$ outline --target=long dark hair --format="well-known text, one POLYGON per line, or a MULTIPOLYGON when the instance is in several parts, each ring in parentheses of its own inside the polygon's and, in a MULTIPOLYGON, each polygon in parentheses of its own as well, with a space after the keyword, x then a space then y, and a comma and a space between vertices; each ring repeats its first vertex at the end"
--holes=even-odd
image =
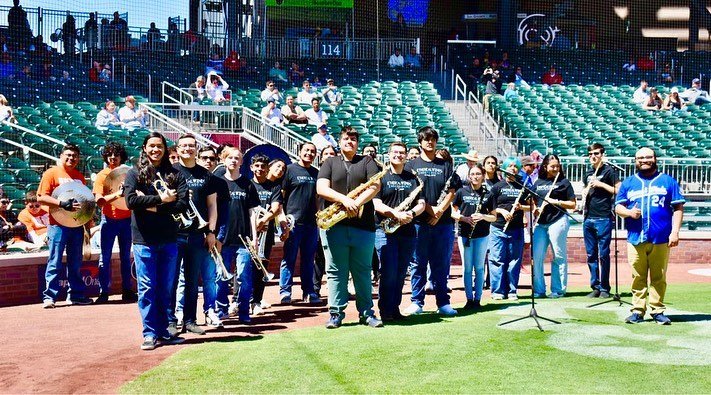
POLYGON ((163 135, 157 132, 152 132, 143 139, 142 148, 136 167, 138 171, 138 180, 140 184, 148 185, 157 179, 156 172, 160 171, 162 176, 167 183, 169 188, 174 189, 176 178, 172 171, 173 167, 170 163, 167 147, 168 149, 167 141, 163 135), (159 165, 156 169, 146 154, 145 150, 148 140, 152 138, 160 138, 164 146, 164 152, 159 165))
POLYGON ((548 179, 547 166, 549 162, 553 159, 558 160, 560 168, 558 180, 561 180, 565 178, 565 175, 563 171, 562 164, 559 157, 554 154, 547 154, 543 159, 538 173, 540 179, 548 179))
MULTIPOLYGON (((494 174, 494 178, 489 180, 488 175, 488 174, 485 169, 484 171, 484 177, 485 181, 490 180, 494 183, 501 181, 501 179, 498 174, 498 173, 495 169, 494 174)), ((489 159, 493 159, 494 163, 498 167, 499 162, 497 157, 492 155, 490 155, 485 157, 482 163, 484 165, 484 169, 486 166, 486 161, 489 159)))

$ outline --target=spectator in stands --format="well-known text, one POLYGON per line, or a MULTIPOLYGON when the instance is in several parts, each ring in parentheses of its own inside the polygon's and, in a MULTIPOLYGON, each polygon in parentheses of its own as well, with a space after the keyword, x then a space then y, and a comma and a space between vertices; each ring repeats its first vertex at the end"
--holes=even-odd
POLYGON ((700 106, 711 102, 709 95, 706 91, 701 89, 701 81, 697 78, 693 78, 691 87, 680 93, 680 97, 687 101, 689 103, 695 104, 700 106))
POLYGON ((4 251, 11 245, 17 242, 23 242, 26 236, 27 230, 24 224, 18 220, 17 216, 11 209, 11 202, 9 198, 3 194, 0 197, 0 251, 4 251))
POLYGON ((311 86, 310 81, 307 79, 303 81, 302 88, 304 89, 298 93, 297 98, 297 103, 302 104, 307 104, 311 103, 312 99, 318 98, 318 94, 311 86))
POLYGON ((504 71, 509 71, 512 67, 512 65, 509 59, 509 57, 508 52, 504 51, 502 54, 502 58, 500 62, 499 63, 499 68, 504 71))
POLYGON ((637 68, 633 57, 630 57, 629 61, 627 62, 622 66, 623 70, 630 72, 632 72, 636 70, 636 68, 637 68))
POLYGON ((274 98, 277 103, 283 102, 283 96, 276 87, 274 81, 268 80, 266 83, 266 87, 261 93, 260 97, 263 102, 267 102, 269 98, 274 98))
POLYGON ((651 53, 649 57, 640 57, 636 63, 636 68, 641 71, 653 71, 655 68, 655 62, 653 59, 651 53))
POLYGON ((299 81, 303 80, 305 74, 304 71, 301 71, 299 66, 296 62, 292 62, 291 68, 289 72, 289 76, 292 83, 292 84, 296 85, 299 81))
POLYGON ((68 14, 65 21, 62 26, 62 37, 64 49, 64 53, 68 55, 74 55, 75 51, 77 32, 75 19, 72 15, 68 14))
POLYGON ((131 94, 125 98, 125 105, 119 110, 118 117, 124 128, 131 129, 145 127, 146 119, 146 111, 138 108, 136 104, 136 99, 131 94))
POLYGON ((93 12, 89 14, 89 19, 85 22, 84 27, 84 38, 88 49, 94 49, 97 47, 98 39, 98 26, 96 18, 93 12))
POLYGON ((508 101, 518 99, 519 95, 516 89, 516 84, 512 82, 507 84, 507 88, 504 93, 504 99, 508 101))
POLYGON ((218 73, 212 72, 207 75, 208 81, 206 88, 207 94, 214 103, 218 104, 229 101, 224 94, 229 90, 229 85, 218 73))
POLYGON ((12 62, 12 56, 7 52, 3 52, 1 57, 0 64, 0 79, 10 79, 14 78, 15 74, 14 66, 12 62))
POLYGON ((199 75, 196 79, 196 81, 189 86, 188 91, 194 98, 194 104, 198 103, 207 96, 205 85, 206 85, 205 81, 205 77, 203 75, 199 75))
POLYGON ((407 66, 411 68, 421 68, 421 57, 419 53, 418 55, 416 48, 412 46, 408 55, 405 57, 404 62, 405 66, 407 66))
POLYGON ((394 53, 393 53, 389 59, 388 64, 389 66, 393 68, 400 67, 404 67, 404 59, 401 53, 399 48, 396 48, 394 53))
POLYGON ((270 69, 269 74, 269 78, 275 79, 282 82, 287 82, 288 80, 286 71, 282 69, 280 64, 279 62, 275 62, 273 67, 270 69))
POLYGON ((30 65, 24 65, 20 71, 20 72, 15 75, 16 79, 22 81, 28 81, 32 80, 32 74, 30 65))
POLYGON ((311 83, 313 88, 318 88, 322 87, 322 82, 321 84, 320 79, 318 76, 314 76, 314 78, 312 82, 311 83))
POLYGON ((37 199, 36 191, 27 191, 25 198, 25 207, 18 216, 18 220, 25 226, 28 234, 28 238, 36 247, 40 247, 46 244, 47 240, 47 233, 49 222, 49 215, 47 211, 43 210, 37 199))
POLYGON ((106 18, 102 18, 100 22, 99 34, 100 38, 100 47, 103 49, 109 49, 113 44, 113 38, 112 31, 109 25, 109 20, 106 18))
POLYGON ((101 71, 98 76, 100 82, 107 82, 111 81, 111 77, 112 73, 111 71, 111 67, 108 63, 103 66, 103 67, 101 71))
POLYGON ((223 73, 223 66, 225 60, 220 57, 219 53, 214 52, 206 62, 205 73, 207 75, 214 73, 220 75, 223 73))
POLYGON ((102 66, 101 65, 98 61, 94 61, 92 67, 88 72, 89 80, 92 82, 100 82, 99 78, 99 74, 100 74, 102 70, 102 66))
POLYGON ((243 60, 239 58, 239 54, 235 51, 231 51, 229 55, 225 60, 223 64, 223 69, 225 73, 228 77, 237 78, 242 65, 243 60))
POLYGON ((674 75, 672 69, 671 71, 671 66, 669 63, 665 64, 663 69, 660 74, 660 80, 663 84, 667 84, 668 85, 673 83, 674 81, 674 75))
POLYGON ((474 57, 470 69, 468 77, 473 87, 476 87, 484 71, 484 67, 482 66, 481 61, 478 57, 474 57))
POLYGON ((150 26, 147 32, 147 41, 149 46, 149 50, 154 51, 159 49, 162 42, 162 35, 160 31, 156 26, 155 22, 151 22, 150 26))
POLYGON ((175 22, 170 22, 168 26, 168 30, 167 45, 168 51, 172 52, 176 52, 180 49, 179 44, 180 32, 178 26, 175 22))
POLYGON ((411 147, 408 151, 408 155, 407 159, 409 160, 413 160, 417 158, 421 155, 419 148, 419 147, 414 146, 416 147, 411 147))
POLYGON ((393 38, 402 39, 406 39, 408 36, 408 28, 402 13, 398 13, 396 20, 393 24, 392 28, 393 38))
POLYGON ((633 102, 637 104, 644 105, 648 100, 650 95, 648 89, 648 84, 646 80, 640 80, 640 86, 635 91, 633 95, 633 102))
POLYGON ((116 106, 114 102, 109 100, 105 103, 104 108, 98 113, 96 118, 95 125, 98 129, 102 130, 106 130, 111 126, 121 126, 121 123, 116 112, 116 106))
POLYGON ((63 82, 69 82, 73 81, 73 78, 70 76, 69 71, 65 70, 63 71, 62 72, 62 77, 60 77, 60 81, 63 82))
POLYGON ((673 114, 679 111, 685 110, 686 103, 684 103, 683 99, 679 95, 679 91, 677 87, 673 87, 670 92, 670 93, 666 98, 664 102, 663 109, 666 110, 671 110, 673 114))
POLYGON ((336 85, 334 80, 329 78, 327 81, 327 88, 323 92, 323 97, 325 102, 332 106, 337 106, 343 103, 343 98, 341 93, 336 85))
POLYGON ((328 119, 328 115, 320 108, 320 99, 315 98, 311 100, 312 108, 305 111, 305 114, 308 119, 308 124, 319 125, 325 124, 328 119))
POLYGON ((522 74, 522 69, 519 65, 517 68, 516 66, 515 72, 513 77, 513 81, 517 87, 528 87, 529 85, 525 80, 522 74))
POLYGON ((118 11, 113 13, 113 18, 109 24, 109 27, 113 35, 113 47, 117 49, 125 49, 128 43, 128 25, 125 19, 121 19, 118 11))
POLYGON ((490 68, 487 68, 484 75, 486 80, 487 80, 485 94, 483 98, 485 110, 488 110, 490 101, 492 95, 496 95, 500 94, 496 84, 498 78, 497 74, 494 74, 490 68))
POLYGON ((284 118, 284 123, 289 124, 289 123, 298 124, 308 124, 308 119, 305 114, 305 113, 301 107, 295 104, 293 96, 289 95, 286 99, 286 104, 282 107, 281 112, 284 118))
POLYGON ((0 94, 0 121, 6 121, 14 123, 18 122, 16 118, 14 117, 12 108, 9 105, 8 101, 4 95, 0 94))
POLYGON ((38 36, 31 40, 31 44, 29 48, 29 52, 34 52, 33 55, 34 58, 40 58, 44 56, 51 56, 53 52, 53 48, 49 46, 49 45, 45 43, 42 35, 38 35, 38 36))
POLYGON ((470 170, 475 164, 479 163, 479 158, 477 150, 471 150, 463 156, 466 160, 466 163, 461 164, 456 167, 455 172, 460 178, 462 180, 466 180, 468 176, 470 170))
POLYGON ((34 73, 35 80, 42 81, 47 81, 51 80, 53 81, 57 79, 53 75, 53 66, 51 58, 45 58, 37 67, 34 73))
POLYGON ((277 107, 276 102, 274 98, 269 98, 267 101, 267 105, 262 109, 261 114, 263 118, 267 119, 267 122, 271 125, 281 125, 284 119, 281 110, 277 107))
POLYGON ((545 85, 553 85, 557 84, 559 85, 563 83, 562 77, 557 71, 555 66, 551 66, 548 72, 545 73, 542 78, 542 83, 545 85))
POLYGON ((7 17, 10 42, 14 43, 16 51, 23 51, 27 49, 32 38, 32 33, 26 13, 19 4, 19 0, 13 0, 13 5, 10 9, 7 17))
POLYGON ((654 111, 663 110, 663 102, 656 88, 650 88, 650 95, 645 104, 643 108, 646 110, 654 111))
POLYGON ((338 144, 332 136, 328 132, 328 126, 325 124, 321 124, 318 128, 318 132, 312 136, 311 141, 316 147, 319 152, 323 150, 328 147, 337 148, 338 144))

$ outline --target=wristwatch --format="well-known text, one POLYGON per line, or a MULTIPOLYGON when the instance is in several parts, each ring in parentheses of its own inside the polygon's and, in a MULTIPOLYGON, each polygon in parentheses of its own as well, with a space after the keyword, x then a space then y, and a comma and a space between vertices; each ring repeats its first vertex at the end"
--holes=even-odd
POLYGON ((205 232, 205 234, 215 234, 215 231, 211 229, 207 229, 205 232))

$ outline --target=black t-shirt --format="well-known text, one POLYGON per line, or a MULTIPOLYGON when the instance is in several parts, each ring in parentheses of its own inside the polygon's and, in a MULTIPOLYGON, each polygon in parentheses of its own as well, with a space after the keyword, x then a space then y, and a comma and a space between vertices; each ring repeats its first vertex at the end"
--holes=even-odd
MULTIPOLYGON (((405 165, 405 170, 416 173, 424 184, 422 196, 427 204, 431 206, 435 206, 446 184, 449 180, 449 189, 455 191, 461 187, 461 183, 458 176, 454 173, 452 164, 436 157, 432 162, 425 161, 420 156, 410 161, 405 165)), ((437 224, 452 224, 451 207, 447 207, 437 224)), ((425 212, 416 218, 417 223, 426 224, 429 217, 425 212)))
MULTIPOLYGON (((568 179, 565 178, 561 179, 559 178, 555 185, 555 187, 551 193, 550 198, 559 200, 568 201, 575 198, 575 194, 572 186, 568 179)), ((547 204, 540 216, 537 223, 544 224, 549 224, 554 222, 566 214, 563 211, 551 207, 551 204, 547 204)), ((533 189, 541 196, 545 197, 549 192, 553 186, 553 179, 539 179, 535 183, 533 189)), ((539 208, 543 205, 542 199, 536 198, 536 203, 539 208)))
MULTIPOLYGON (((470 216, 475 213, 488 214, 493 210, 493 202, 487 189, 484 185, 476 191, 468 184, 458 190, 452 204, 458 208, 462 216, 470 216)), ((484 220, 480 220, 475 224, 473 233, 470 225, 462 221, 459 222, 459 232, 460 236, 471 238, 480 238, 488 235, 490 230, 490 223, 484 220)))
POLYGON ((229 214, 230 192, 226 182, 222 177, 216 176, 213 172, 212 177, 216 188, 217 198, 218 215, 217 226, 218 229, 229 220, 229 214))
MULTIPOLYGON (((510 211, 521 192, 521 186, 520 186, 513 182, 509 184, 506 180, 502 180, 494 185, 490 192, 493 209, 502 208, 508 211, 510 211)), ((507 229, 508 230, 523 228, 523 211, 519 209, 515 213, 507 229)), ((497 219, 492 225, 500 229, 504 228, 506 221, 502 215, 497 214, 497 219)), ((527 193, 524 192, 518 202, 522 205, 526 203, 527 193)))
POLYGON ((313 167, 305 168, 297 163, 294 163, 287 166, 282 185, 284 193, 285 206, 284 210, 286 214, 294 215, 295 224, 306 225, 316 225, 316 220, 315 215, 317 211, 316 184, 316 180, 318 176, 318 170, 313 167))
POLYGON ((225 245, 232 246, 243 246, 239 236, 252 238, 250 220, 249 210, 259 206, 260 203, 256 189, 253 183, 247 177, 242 176, 235 180, 231 180, 223 176, 229 190, 230 199, 229 208, 229 219, 226 225, 226 230, 225 245))
MULTIPOLYGON (((188 168, 179 163, 172 165, 182 174, 185 179, 190 192, 192 202, 197 209, 200 217, 205 221, 209 221, 207 203, 207 197, 213 193, 217 193, 219 186, 215 178, 208 170, 203 167, 198 165, 188 168)), ((180 230, 182 234, 198 231, 199 221, 195 217, 191 226, 186 230, 180 230)))
MULTIPOLYGON (((389 171, 381 180, 381 188, 376 197, 381 200, 384 204, 392 208, 396 208, 399 204, 409 197, 412 191, 416 189, 419 183, 415 175, 408 171, 403 170, 401 174, 395 174, 389 171)), ((396 234, 406 236, 415 236, 415 230, 414 223, 410 223, 402 226, 396 231, 396 234)), ((408 209, 416 205, 421 196, 421 191, 415 198, 408 209)), ((376 213, 378 226, 386 217, 376 213)))
MULTIPOLYGON (((344 195, 366 182, 373 176, 378 173, 378 168, 374 160, 369 156, 355 155, 351 162, 346 162, 341 154, 335 157, 329 158, 325 161, 318 174, 318 179, 330 179, 330 188, 344 195)), ((361 217, 351 218, 346 218, 338 224, 350 226, 370 231, 375 231, 375 219, 374 206, 371 200, 363 205, 363 212, 361 217)), ((325 208, 329 206, 333 203, 324 199, 325 208)))
MULTIPOLYGON (((613 202, 616 196, 601 188, 592 188, 587 197, 585 210, 586 212, 586 218, 610 218, 612 215, 613 202)), ((611 186, 613 186, 619 182, 618 175, 614 168, 607 164, 603 164, 595 176, 600 181, 611 186)), ((584 185, 587 186, 596 171, 591 168, 586 171, 584 178, 584 185)))
MULTIPOLYGON (((281 184, 267 180, 260 184, 253 179, 252 182, 254 185, 257 192, 261 207, 270 210, 272 203, 278 203, 283 204, 283 197, 281 191, 281 184)), ((267 244, 272 245, 274 238, 275 229, 273 219, 268 225, 267 244)))

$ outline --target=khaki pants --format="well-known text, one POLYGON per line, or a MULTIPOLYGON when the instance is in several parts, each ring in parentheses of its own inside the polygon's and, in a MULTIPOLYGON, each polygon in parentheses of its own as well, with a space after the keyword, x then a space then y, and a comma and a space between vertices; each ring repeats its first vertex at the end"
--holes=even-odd
POLYGON ((667 285, 666 280, 666 275, 668 263, 669 249, 668 244, 654 244, 646 242, 635 246, 628 243, 627 254, 628 252, 628 260, 632 270, 633 279, 632 283, 633 305, 632 310, 640 313, 644 315, 646 308, 646 299, 649 294, 649 304, 652 314, 662 313, 666 309, 663 301, 667 285), (649 285, 648 282, 648 272, 649 274, 649 285))

